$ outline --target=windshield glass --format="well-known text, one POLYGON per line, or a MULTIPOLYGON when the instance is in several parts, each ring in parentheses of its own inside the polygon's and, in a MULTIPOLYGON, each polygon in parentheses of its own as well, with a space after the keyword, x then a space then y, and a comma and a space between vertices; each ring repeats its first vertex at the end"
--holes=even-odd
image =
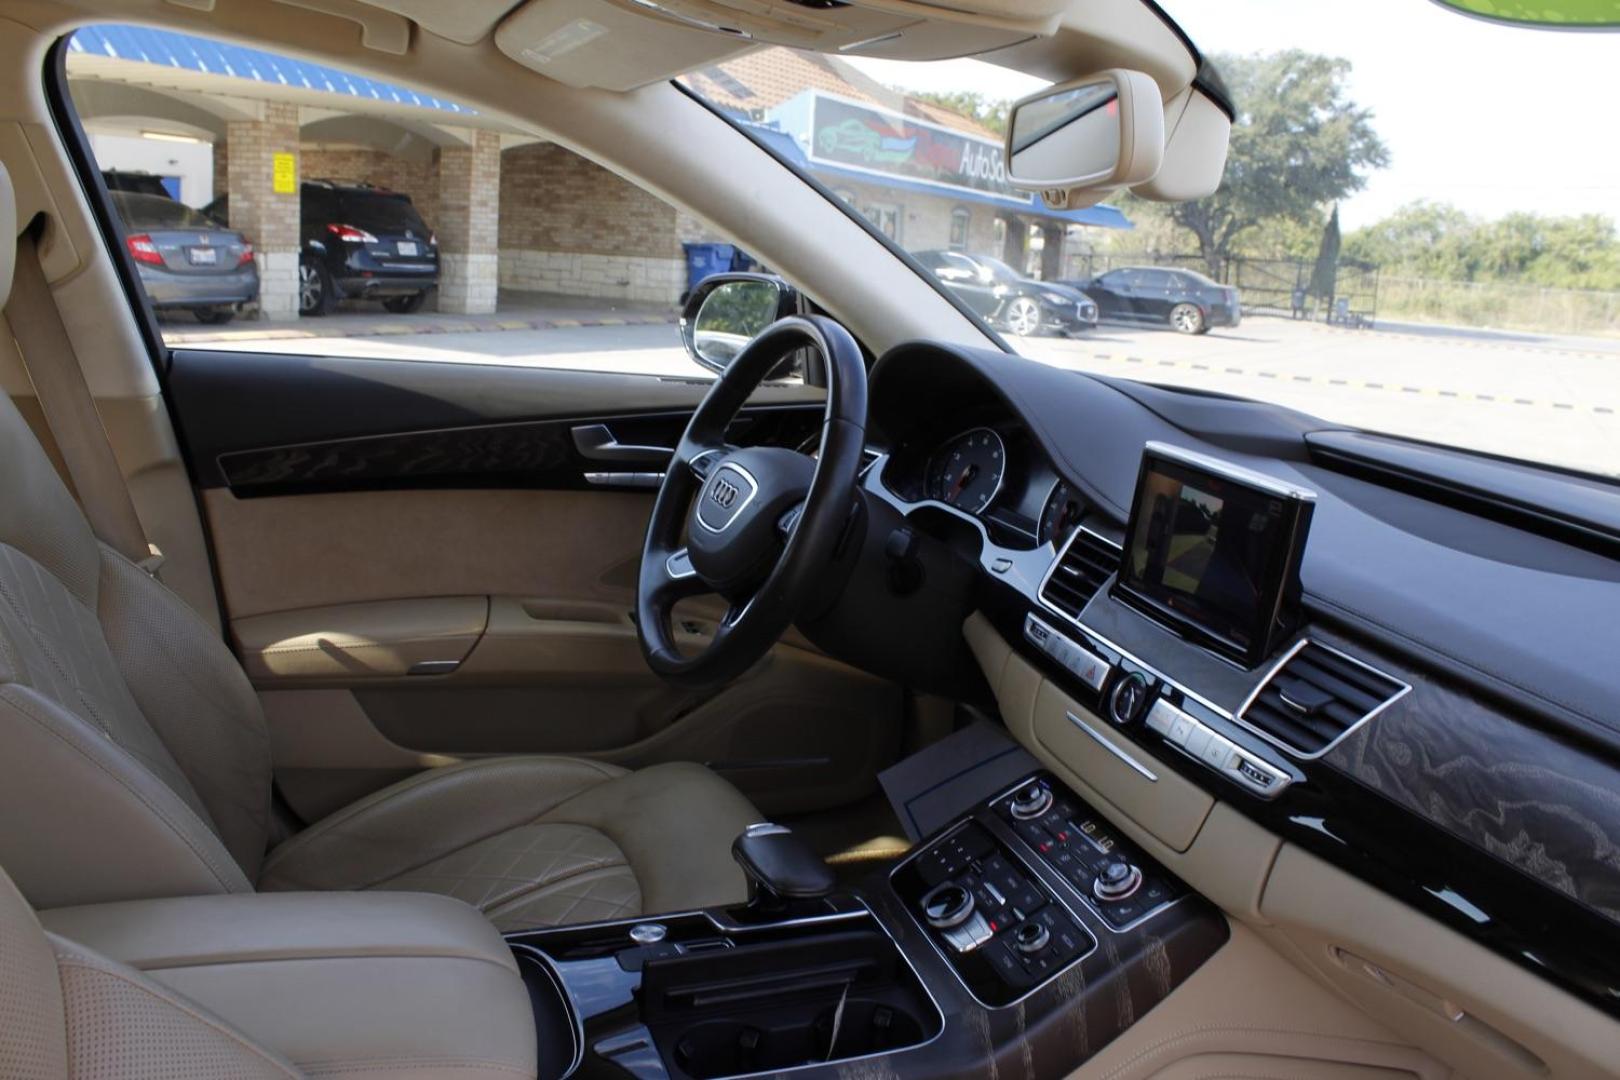
POLYGON ((1122 194, 1081 210, 1057 212, 1005 183, 1001 144, 1009 103, 1047 84, 1020 73, 971 60, 911 63, 765 49, 688 75, 682 81, 862 215, 1026 358, 1072 369, 1277 402, 1337 423, 1620 477, 1620 160, 1577 102, 1607 100, 1614 37, 1597 33, 1549 33, 1481 22, 1430 4, 1375 0, 1324 19, 1321 8, 1275 0, 1180 1, 1165 6, 1218 68, 1238 110, 1224 180, 1212 197, 1172 206, 1122 194), (1070 300, 1007 285, 1022 278, 1065 283, 1086 293, 1070 300), (1525 86, 1559 87, 1557 96, 1524 93, 1525 86), (993 278, 961 270, 969 256, 993 278))

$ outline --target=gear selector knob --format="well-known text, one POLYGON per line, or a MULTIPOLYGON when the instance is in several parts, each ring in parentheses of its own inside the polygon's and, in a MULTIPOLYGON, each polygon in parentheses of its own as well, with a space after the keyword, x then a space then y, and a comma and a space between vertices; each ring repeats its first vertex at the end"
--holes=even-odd
POLYGON ((732 855, 742 868, 749 881, 749 906, 756 909, 777 910, 787 908, 792 902, 817 900, 828 895, 834 889, 835 879, 830 868, 806 843, 785 826, 766 821, 748 826, 736 838, 732 847, 732 855))

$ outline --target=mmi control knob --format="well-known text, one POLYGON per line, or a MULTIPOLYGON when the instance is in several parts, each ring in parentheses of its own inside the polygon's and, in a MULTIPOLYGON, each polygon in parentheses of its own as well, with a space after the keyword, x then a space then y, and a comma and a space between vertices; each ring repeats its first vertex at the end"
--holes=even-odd
POLYGON ((1122 900, 1133 894, 1140 887, 1142 879, 1141 871, 1135 866, 1121 859, 1110 859, 1098 867, 1097 874, 1093 884, 1093 893, 1100 900, 1107 902, 1122 900))
POLYGON ((954 928, 967 920, 974 910, 974 900, 970 890, 953 882, 946 882, 933 889, 922 898, 921 905, 923 915, 929 925, 942 930, 954 928))

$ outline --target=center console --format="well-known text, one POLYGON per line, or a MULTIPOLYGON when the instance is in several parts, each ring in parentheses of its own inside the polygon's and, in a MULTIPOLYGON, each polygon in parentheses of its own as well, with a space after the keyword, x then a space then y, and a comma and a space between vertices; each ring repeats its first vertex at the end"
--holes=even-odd
POLYGON ((986 1075, 1008 1068, 1025 1077, 1065 1076, 1170 992, 1227 940, 1224 918, 1046 773, 1036 773, 976 800, 889 871, 838 892, 801 860, 779 826, 754 826, 740 837, 735 851, 754 885, 747 906, 509 934, 507 939, 535 1001, 544 1076, 718 1079, 793 1070, 848 1074, 852 1066, 907 1077, 986 1075))

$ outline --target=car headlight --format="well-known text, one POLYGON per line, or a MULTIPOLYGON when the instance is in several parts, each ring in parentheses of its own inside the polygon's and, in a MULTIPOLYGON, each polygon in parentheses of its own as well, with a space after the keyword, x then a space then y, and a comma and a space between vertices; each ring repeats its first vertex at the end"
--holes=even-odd
POLYGON ((1072 302, 1071 298, 1062 293, 1051 291, 1042 291, 1040 295, 1047 303, 1057 305, 1064 305, 1072 302))

